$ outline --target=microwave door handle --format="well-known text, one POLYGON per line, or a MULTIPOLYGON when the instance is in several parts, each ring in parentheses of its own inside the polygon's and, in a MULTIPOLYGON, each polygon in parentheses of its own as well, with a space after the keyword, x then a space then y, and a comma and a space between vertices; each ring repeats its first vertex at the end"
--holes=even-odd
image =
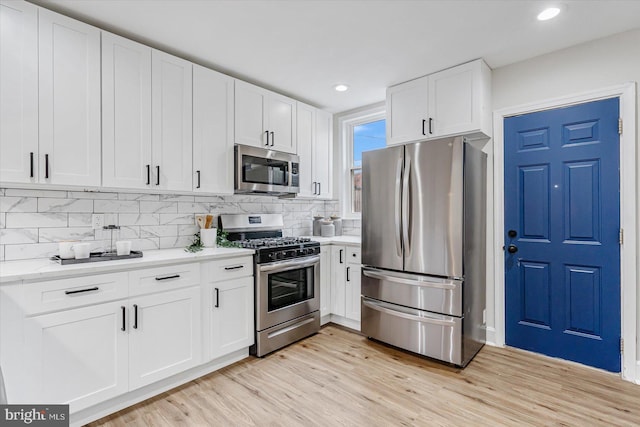
POLYGON ((401 188, 402 178, 402 164, 404 158, 400 157, 397 163, 395 187, 396 188, 395 201, 394 205, 395 207, 395 242, 397 254, 400 257, 402 257, 402 247, 401 228, 402 224, 401 219, 402 192, 401 188))
POLYGON ((411 211, 410 213, 411 205, 410 183, 411 169, 411 158, 407 157, 406 162, 403 180, 402 195, 403 202, 402 203, 402 219, 403 241, 405 252, 405 257, 410 254, 411 248, 409 234, 409 230, 411 219, 411 211))

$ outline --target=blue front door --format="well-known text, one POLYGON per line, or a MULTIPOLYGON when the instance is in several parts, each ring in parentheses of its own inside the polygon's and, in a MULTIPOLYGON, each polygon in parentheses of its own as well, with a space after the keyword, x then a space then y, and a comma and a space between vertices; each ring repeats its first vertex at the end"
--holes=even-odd
POLYGON ((508 345, 616 372, 620 372, 620 253, 619 136, 618 132, 619 100, 615 98, 508 118, 504 122, 505 146, 505 264, 506 341, 508 345))

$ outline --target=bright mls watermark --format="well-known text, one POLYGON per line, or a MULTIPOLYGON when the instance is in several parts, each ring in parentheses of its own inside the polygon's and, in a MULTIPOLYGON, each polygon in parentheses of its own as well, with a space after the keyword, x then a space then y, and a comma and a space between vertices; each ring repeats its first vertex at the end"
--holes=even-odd
POLYGON ((50 427, 69 427, 69 405, 13 405, 0 405, 0 427, 25 426, 50 427))

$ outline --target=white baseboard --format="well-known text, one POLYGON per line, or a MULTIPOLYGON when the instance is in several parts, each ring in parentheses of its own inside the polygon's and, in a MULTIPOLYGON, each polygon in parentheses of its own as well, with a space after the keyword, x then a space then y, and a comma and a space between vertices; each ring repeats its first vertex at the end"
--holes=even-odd
POLYGON ((70 416, 70 427, 81 426, 128 407, 164 392, 220 369, 243 359, 249 356, 249 350, 247 348, 232 353, 168 378, 122 395, 72 414, 70 416))
POLYGON ((496 336, 496 331, 494 327, 486 327, 486 344, 491 346, 498 347, 499 347, 496 343, 495 334, 496 336))
POLYGON ((350 319, 339 315, 331 314, 330 322, 358 331, 361 331, 361 322, 350 319))

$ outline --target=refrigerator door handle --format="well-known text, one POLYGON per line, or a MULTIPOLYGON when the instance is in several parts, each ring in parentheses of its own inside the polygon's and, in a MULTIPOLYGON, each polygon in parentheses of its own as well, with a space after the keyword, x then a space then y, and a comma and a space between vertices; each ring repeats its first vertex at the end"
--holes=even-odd
POLYGON ((402 164, 404 158, 400 157, 397 162, 396 177, 396 196, 394 205, 395 220, 396 227, 395 232, 395 242, 397 254, 400 257, 402 257, 402 249, 401 230, 402 224, 401 220, 402 204, 402 193, 401 189, 402 171, 402 164))
POLYGON ((410 254, 411 250, 409 235, 410 213, 410 201, 409 184, 411 172, 411 158, 407 156, 403 180, 402 191, 402 227, 403 235, 402 239, 405 251, 405 259, 410 254))
POLYGON ((362 269, 362 274, 367 277, 375 279, 384 280, 391 282, 410 285, 415 286, 427 286, 431 288, 435 288, 447 290, 454 290, 459 287, 454 283, 438 282, 427 280, 412 279, 397 277, 380 273, 367 269, 362 269))
POLYGON ((374 310, 389 314, 393 316, 400 317, 413 321, 434 324, 442 326, 455 327, 455 321, 444 318, 439 318, 444 316, 429 316, 425 311, 412 310, 412 312, 420 312, 422 315, 418 315, 402 311, 404 307, 398 305, 396 309, 391 309, 384 306, 386 304, 363 298, 362 300, 362 304, 374 310))

